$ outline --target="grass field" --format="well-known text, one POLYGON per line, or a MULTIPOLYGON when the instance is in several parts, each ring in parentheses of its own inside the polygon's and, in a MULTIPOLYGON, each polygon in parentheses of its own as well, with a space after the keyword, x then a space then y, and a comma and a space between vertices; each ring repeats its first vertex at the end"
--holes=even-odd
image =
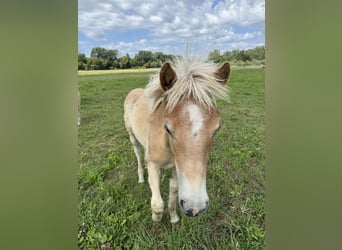
MULTIPOLYGON (((265 176, 264 71, 258 68, 233 69, 229 84, 231 91, 231 102, 218 101, 222 122, 222 127, 215 137, 208 167, 207 187, 211 205, 204 214, 196 218, 187 218, 178 210, 181 220, 175 225, 170 224, 167 208, 160 223, 152 223, 150 204, 151 195, 148 183, 139 184, 138 180, 136 159, 123 123, 123 104, 126 94, 133 88, 145 86, 152 72, 136 72, 88 75, 79 75, 79 88, 81 96, 81 125, 79 129, 79 222, 78 243, 80 249, 133 249, 265 249, 265 213, 264 209, 265 189, 264 182, 265 176)), ((161 175, 161 191, 166 206, 168 198, 168 180, 171 170, 164 170, 161 175)))

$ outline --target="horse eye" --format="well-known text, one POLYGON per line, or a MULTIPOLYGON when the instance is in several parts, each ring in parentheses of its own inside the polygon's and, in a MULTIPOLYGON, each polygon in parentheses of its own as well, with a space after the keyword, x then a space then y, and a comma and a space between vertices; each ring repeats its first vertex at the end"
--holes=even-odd
POLYGON ((172 134, 167 125, 165 123, 164 127, 167 132, 171 137, 172 135, 172 134))

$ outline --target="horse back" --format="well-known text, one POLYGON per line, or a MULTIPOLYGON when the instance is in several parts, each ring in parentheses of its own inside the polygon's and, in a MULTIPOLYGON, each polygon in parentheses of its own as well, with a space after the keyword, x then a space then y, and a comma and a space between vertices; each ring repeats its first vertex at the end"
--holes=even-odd
POLYGON ((144 89, 139 88, 131 90, 125 99, 124 106, 124 116, 125 126, 128 133, 133 134, 140 144, 145 147, 147 138, 146 138, 148 122, 149 117, 148 104, 144 93, 144 89))

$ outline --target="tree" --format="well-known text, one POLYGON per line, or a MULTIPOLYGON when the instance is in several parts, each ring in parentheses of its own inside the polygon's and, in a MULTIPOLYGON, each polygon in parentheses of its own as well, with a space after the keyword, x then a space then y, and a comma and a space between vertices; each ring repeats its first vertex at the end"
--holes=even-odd
POLYGON ((87 61, 86 55, 83 53, 78 53, 78 70, 84 70, 86 69, 87 61))
POLYGON ((94 48, 93 48, 91 52, 91 57, 92 57, 104 60, 103 61, 103 65, 104 69, 116 68, 115 67, 115 61, 117 60, 118 50, 108 50, 104 48, 98 47, 94 48))
POLYGON ((158 68, 160 66, 158 62, 156 61, 152 61, 149 66, 151 68, 158 68))
POLYGON ((165 60, 165 55, 161 52, 154 52, 152 56, 153 60, 159 62, 157 61, 164 62, 165 60))
POLYGON ((137 55, 136 54, 135 58, 137 62, 138 66, 142 66, 146 64, 147 63, 149 63, 152 59, 152 52, 150 51, 146 51, 142 50, 140 51, 139 51, 137 55))
POLYGON ((260 60, 264 60, 265 58, 265 47, 263 46, 259 46, 253 49, 249 49, 247 52, 251 58, 251 59, 260 60))
POLYGON ((110 62, 112 62, 116 60, 117 60, 118 52, 118 50, 107 50, 106 52, 106 56, 105 60, 106 59, 110 62))
POLYGON ((136 59, 135 58, 131 58, 130 62, 131 68, 136 68, 138 66, 137 63, 136 59))
POLYGON ((218 63, 222 61, 222 59, 220 55, 220 51, 218 49, 214 49, 216 50, 210 52, 208 56, 208 60, 215 62, 213 63, 218 63))
POLYGON ((130 59, 129 55, 127 53, 126 56, 121 57, 120 60, 120 66, 122 69, 126 69, 131 68, 130 59))
POLYGON ((251 59, 252 58, 248 55, 247 51, 243 50, 242 50, 240 51, 239 51, 238 55, 238 59, 244 61, 244 62, 246 61, 250 61, 251 59))
POLYGON ((232 61, 233 57, 232 52, 231 51, 227 51, 223 53, 222 57, 222 61, 232 61))
POLYGON ((107 55, 107 50, 103 48, 99 47, 95 47, 97 48, 93 48, 91 51, 91 52, 90 56, 96 58, 102 59, 106 59, 107 55))
POLYGON ((90 57, 88 60, 86 68, 88 70, 101 70, 105 69, 105 60, 94 57, 90 57))

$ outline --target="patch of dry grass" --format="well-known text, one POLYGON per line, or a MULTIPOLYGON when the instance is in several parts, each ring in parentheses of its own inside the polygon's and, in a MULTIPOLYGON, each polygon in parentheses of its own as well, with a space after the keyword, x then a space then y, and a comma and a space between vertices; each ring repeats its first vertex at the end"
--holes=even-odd
POLYGON ((159 70, 156 68, 149 68, 147 69, 124 69, 106 70, 80 70, 78 71, 78 75, 98 75, 105 74, 122 73, 140 73, 151 72, 155 72, 159 70))

